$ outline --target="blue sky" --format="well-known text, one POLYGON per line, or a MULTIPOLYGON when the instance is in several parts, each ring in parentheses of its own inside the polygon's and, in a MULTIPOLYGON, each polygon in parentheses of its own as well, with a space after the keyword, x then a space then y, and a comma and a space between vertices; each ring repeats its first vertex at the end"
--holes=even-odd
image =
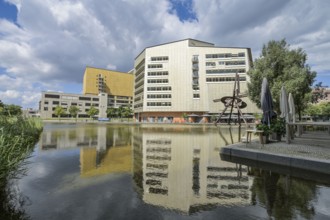
POLYGON ((330 86, 330 13, 330 1, 320 0, 248 0, 157 0, 157 4, 152 0, 119 0, 115 1, 103 0, 92 1, 86 0, 49 0, 45 1, 37 0, 0 0, 0 99, 5 103, 11 103, 23 106, 36 108, 40 99, 40 92, 46 90, 74 93, 81 93, 83 73, 86 66, 91 66, 122 71, 127 71, 133 68, 134 59, 145 47, 187 38, 192 38, 213 43, 221 47, 251 47, 254 59, 259 57, 262 46, 270 40, 280 40, 285 38, 292 48, 303 48, 308 56, 307 63, 318 73, 316 81, 330 86))

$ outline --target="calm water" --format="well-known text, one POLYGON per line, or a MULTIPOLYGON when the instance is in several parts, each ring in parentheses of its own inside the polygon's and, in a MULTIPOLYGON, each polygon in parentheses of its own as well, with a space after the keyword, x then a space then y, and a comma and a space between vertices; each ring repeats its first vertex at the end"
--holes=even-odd
POLYGON ((128 126, 46 124, 41 139, 29 161, 27 175, 18 180, 14 180, 12 186, 16 202, 20 204, 23 212, 22 216, 32 219, 80 219, 199 219, 330 219, 330 188, 326 178, 316 182, 291 176, 221 160, 219 154, 220 147, 238 141, 239 132, 237 128, 226 128, 168 125, 152 127, 152 125, 128 126))

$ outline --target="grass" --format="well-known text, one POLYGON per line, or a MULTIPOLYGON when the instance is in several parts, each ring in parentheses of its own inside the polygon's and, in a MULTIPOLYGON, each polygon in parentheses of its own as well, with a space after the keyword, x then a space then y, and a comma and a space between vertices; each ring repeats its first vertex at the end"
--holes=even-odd
POLYGON ((17 178, 24 173, 23 164, 24 166, 24 161, 31 154, 43 128, 41 120, 37 118, 10 117, 0 116, 0 199, 2 204, 0 204, 0 217, 11 218, 16 219, 15 215, 21 212, 20 211, 16 212, 15 208, 11 204, 9 200, 12 200, 13 193, 7 187, 10 179, 17 178))

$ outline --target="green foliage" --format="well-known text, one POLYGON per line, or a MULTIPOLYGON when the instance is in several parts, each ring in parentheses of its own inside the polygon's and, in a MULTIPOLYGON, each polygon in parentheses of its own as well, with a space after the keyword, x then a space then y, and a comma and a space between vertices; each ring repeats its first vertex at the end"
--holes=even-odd
POLYGON ((325 116, 329 116, 330 114, 330 103, 328 102, 321 102, 317 104, 308 104, 307 108, 304 110, 304 114, 312 116, 321 115, 325 116))
POLYGON ((117 109, 113 107, 109 108, 108 108, 106 112, 107 113, 107 117, 111 117, 109 118, 113 117, 116 117, 117 115, 117 109))
POLYGON ((93 106, 87 111, 87 116, 88 114, 90 118, 91 118, 98 114, 99 112, 99 110, 93 106))
POLYGON ((73 117, 77 119, 78 113, 80 109, 76 106, 70 106, 69 111, 70 115, 73 117))
POLYGON ((13 205, 13 192, 7 189, 8 181, 13 178, 16 178, 23 174, 25 170, 21 167, 25 164, 24 160, 30 155, 34 148, 35 144, 38 140, 43 126, 41 120, 38 118, 24 118, 21 116, 12 117, 4 116, 0 116, 0 204, 0 219, 21 219, 23 213, 13 205))
POLYGON ((11 116, 18 116, 22 115, 22 111, 20 106, 11 104, 10 105, 4 104, 1 101, 0 108, 0 115, 11 116))
POLYGON ((257 124, 256 126, 257 130, 263 131, 264 136, 265 135, 268 135, 272 133, 272 131, 270 127, 268 125, 264 124, 260 123, 262 124, 257 124))
POLYGON ((59 106, 57 106, 54 111, 54 113, 58 118, 60 121, 60 117, 65 114, 65 111, 63 107, 59 106))
POLYGON ((284 39, 280 41, 270 41, 267 45, 263 45, 261 56, 255 60, 253 68, 248 73, 251 80, 248 86, 249 92, 249 96, 253 102, 255 102, 260 108, 260 96, 262 80, 265 76, 268 80, 269 85, 273 98, 275 111, 279 112, 279 99, 281 88, 284 85, 288 93, 292 93, 296 107, 296 111, 299 113, 299 117, 301 117, 301 113, 304 108, 306 108, 306 97, 310 94, 311 88, 310 88, 316 76, 316 72, 312 71, 306 63, 307 57, 306 53, 300 48, 296 49, 290 49, 289 46, 284 39))
POLYGON ((277 119, 273 119, 271 123, 271 127, 270 128, 272 132, 282 135, 286 133, 286 131, 285 120, 281 118, 275 118, 277 119))

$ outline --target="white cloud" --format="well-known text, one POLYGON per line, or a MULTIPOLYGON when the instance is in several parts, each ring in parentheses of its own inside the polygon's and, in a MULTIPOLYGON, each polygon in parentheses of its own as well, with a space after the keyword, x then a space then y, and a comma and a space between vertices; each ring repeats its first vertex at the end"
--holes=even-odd
POLYGON ((12 102, 26 106, 30 105, 37 106, 39 94, 43 90, 67 90, 62 85, 82 82, 83 73, 86 66, 115 69, 121 71, 129 71, 133 66, 134 58, 146 47, 171 41, 187 38, 194 38, 214 43, 219 46, 251 47, 254 59, 258 57, 263 44, 273 39, 278 40, 284 38, 294 47, 302 47, 308 54, 308 62, 314 70, 326 75, 330 72, 330 63, 327 59, 330 49, 330 22, 328 10, 330 6, 330 1, 314 0, 305 0, 303 4, 297 0, 279 0, 275 1, 259 0, 210 0, 206 3, 202 0, 193 1, 193 9, 197 19, 193 20, 180 21, 176 14, 170 13, 172 8, 169 1, 165 0, 155 1, 151 0, 129 1, 113 1, 101 0, 95 1, 59 0, 6 0, 19 8, 16 25, 6 20, 0 18, 0 95, 7 94, 12 90, 19 92, 20 96, 16 98, 8 96, 0 98, 4 101, 12 102))

